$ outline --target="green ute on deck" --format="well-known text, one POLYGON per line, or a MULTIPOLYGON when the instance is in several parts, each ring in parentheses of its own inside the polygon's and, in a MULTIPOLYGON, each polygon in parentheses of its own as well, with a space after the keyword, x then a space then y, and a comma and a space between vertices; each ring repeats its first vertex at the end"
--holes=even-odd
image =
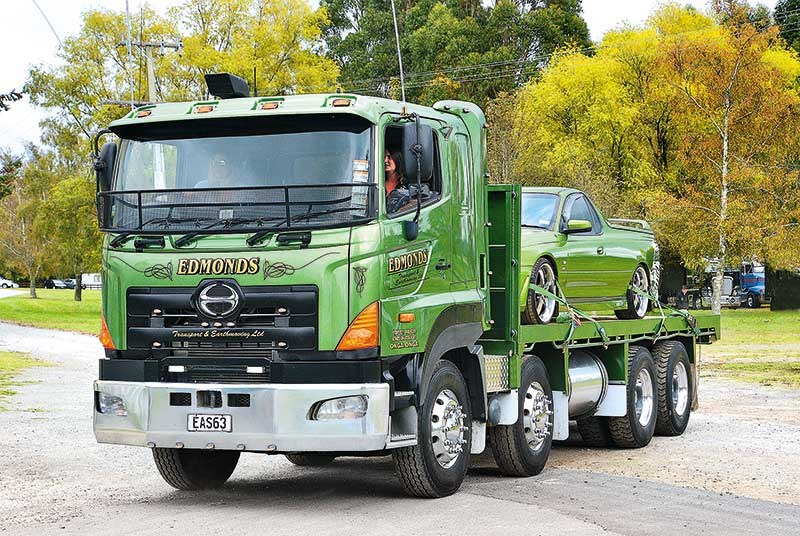
MULTIPOLYGON (((98 442, 149 447, 165 481, 180 490, 220 487, 233 473, 241 451, 280 454, 299 466, 326 464, 343 455, 391 455, 404 490, 415 496, 442 497, 458 490, 471 457, 491 445, 501 473, 519 476, 537 475, 545 466, 553 439, 565 439, 570 419, 619 447, 642 447, 655 432, 675 436, 685 429, 696 393, 696 343, 710 343, 719 333, 719 317, 648 316, 643 319, 522 326, 520 292, 532 268, 524 236, 523 190, 513 185, 487 185, 485 115, 475 104, 446 100, 427 107, 367 96, 341 94, 251 97, 243 80, 216 74, 213 100, 149 105, 133 111, 108 127, 119 139, 95 146, 99 221, 103 232, 103 358, 95 385, 94 430, 98 442), (409 198, 397 211, 387 211, 384 170, 387 151, 400 169, 409 198), (673 382, 662 385, 655 368, 665 366, 673 382), (667 416, 661 400, 676 400, 667 416)), ((593 285, 602 278, 586 269, 585 281, 593 285)), ((645 252, 648 267, 657 258, 645 252)))

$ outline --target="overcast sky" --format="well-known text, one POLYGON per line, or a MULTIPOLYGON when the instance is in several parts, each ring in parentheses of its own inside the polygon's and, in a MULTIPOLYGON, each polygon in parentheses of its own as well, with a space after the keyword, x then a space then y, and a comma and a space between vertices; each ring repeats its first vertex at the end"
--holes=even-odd
MULTIPOLYGON (((53 62, 59 44, 33 0, 4 1, 0 18, 0 93, 4 94, 14 89, 22 89, 29 65, 53 62)), ((645 20, 659 2, 655 0, 583 0, 584 16, 590 29, 593 40, 598 41, 605 32, 625 22, 638 24, 645 20)), ((10 112, 0 111, 0 146, 19 150, 25 141, 38 140, 39 135, 38 122, 43 116, 43 112, 29 104, 26 99, 13 104, 10 112)), ((52 24, 57 34, 62 37, 75 33, 80 29, 80 13, 91 8, 102 7, 122 10, 125 6, 125 0, 36 0, 52 24)), ((150 0, 149 4, 163 13, 168 7, 180 3, 180 0, 150 0)), ((129 0, 131 10, 136 11, 143 2, 139 0, 129 0)), ((706 0, 686 0, 699 8, 705 8, 706 0)))

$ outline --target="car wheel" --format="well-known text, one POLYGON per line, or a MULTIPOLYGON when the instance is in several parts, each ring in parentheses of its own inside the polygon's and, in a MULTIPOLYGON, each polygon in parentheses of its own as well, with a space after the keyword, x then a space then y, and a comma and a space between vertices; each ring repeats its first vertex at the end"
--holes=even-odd
MULTIPOLYGON (((640 319, 644 317, 648 310, 650 299, 636 293, 629 289, 626 294, 627 302, 627 309, 615 311, 617 317, 621 319, 640 319)), ((648 273, 646 267, 640 263, 635 270, 631 279, 630 286, 645 292, 649 292, 650 287, 648 273)))
MULTIPOLYGON (((558 314, 558 302, 554 299, 538 293, 534 289, 529 289, 525 308, 522 315, 522 322, 525 324, 546 324, 552 321, 558 314)), ((531 283, 547 290, 551 293, 557 295, 557 278, 554 267, 548 259, 540 258, 533 267, 530 278, 531 283)))
POLYGON ((4 283, 1 285, 3 289, 7 289, 8 287, 9 286, 5 283, 4 283))

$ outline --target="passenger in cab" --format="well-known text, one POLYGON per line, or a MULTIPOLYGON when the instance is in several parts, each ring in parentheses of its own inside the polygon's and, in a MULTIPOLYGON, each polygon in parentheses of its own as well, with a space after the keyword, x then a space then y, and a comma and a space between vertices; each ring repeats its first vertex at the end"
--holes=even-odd
POLYGON ((231 159, 221 152, 215 152, 209 161, 208 168, 208 178, 195 184, 195 188, 228 188, 238 186, 235 182, 236 179, 234 175, 231 159))

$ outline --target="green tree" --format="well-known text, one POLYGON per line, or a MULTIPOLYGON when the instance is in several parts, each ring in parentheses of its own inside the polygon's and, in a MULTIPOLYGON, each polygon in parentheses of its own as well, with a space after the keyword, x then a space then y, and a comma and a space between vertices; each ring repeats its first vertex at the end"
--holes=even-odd
POLYGON ((102 238, 97 226, 96 208, 93 201, 95 186, 86 176, 74 175, 57 182, 51 189, 47 198, 41 208, 47 216, 42 225, 42 229, 47 235, 51 243, 51 262, 73 276, 76 280, 75 293, 75 301, 81 301, 81 288, 82 274, 99 271, 100 265, 100 246, 102 238))
POLYGON ((796 51, 800 52, 800 0, 778 0, 774 12, 774 18, 780 29, 780 36, 784 39, 788 46, 796 51))
POLYGON ((5 183, 9 190, 9 194, 0 199, 0 212, 3 216, 0 220, 0 251, 4 255, 6 265, 26 275, 30 283, 29 290, 31 298, 36 298, 36 281, 42 269, 50 258, 49 251, 49 239, 42 227, 46 216, 41 209, 49 187, 48 178, 52 169, 52 160, 33 146, 27 148, 28 157, 24 162, 18 157, 6 157, 13 162, 5 179, 5 183))
MULTIPOLYGON (((440 98, 461 98, 484 104, 501 93, 510 91, 524 83, 542 66, 553 51, 568 44, 583 48, 590 47, 587 27, 581 16, 580 0, 556 0, 529 2, 502 0, 489 7, 477 2, 458 2, 434 0, 417 0, 397 4, 404 69, 407 74, 407 99, 428 104, 440 98)), ((341 86, 347 91, 374 93, 385 96, 399 97, 396 82, 399 72, 390 2, 383 0, 322 0, 331 18, 324 33, 328 53, 341 67, 341 86)))

